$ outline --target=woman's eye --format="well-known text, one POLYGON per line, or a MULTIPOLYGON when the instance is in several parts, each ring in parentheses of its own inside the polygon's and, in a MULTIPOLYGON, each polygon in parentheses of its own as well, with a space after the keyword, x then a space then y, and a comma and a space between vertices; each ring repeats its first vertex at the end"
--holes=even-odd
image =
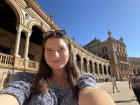
POLYGON ((51 49, 47 49, 44 51, 48 52, 52 52, 52 50, 51 49))
POLYGON ((66 49, 63 48, 59 48, 59 51, 64 51, 66 49))
POLYGON ((47 50, 49 52, 53 50, 47 50))

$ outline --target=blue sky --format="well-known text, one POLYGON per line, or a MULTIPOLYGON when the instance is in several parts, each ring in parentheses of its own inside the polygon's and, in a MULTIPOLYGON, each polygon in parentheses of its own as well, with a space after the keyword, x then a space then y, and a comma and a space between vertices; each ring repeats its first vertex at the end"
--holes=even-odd
POLYGON ((56 24, 62 29, 65 29, 70 38, 74 37, 76 42, 80 45, 84 45, 86 44, 95 38, 95 37, 100 39, 102 41, 106 40, 108 36, 106 31, 110 30, 112 32, 112 36, 117 39, 120 39, 122 36, 127 47, 128 56, 131 57, 140 57, 140 43, 139 45, 140 39, 140 0, 36 0, 43 10, 49 15, 51 15, 56 24))

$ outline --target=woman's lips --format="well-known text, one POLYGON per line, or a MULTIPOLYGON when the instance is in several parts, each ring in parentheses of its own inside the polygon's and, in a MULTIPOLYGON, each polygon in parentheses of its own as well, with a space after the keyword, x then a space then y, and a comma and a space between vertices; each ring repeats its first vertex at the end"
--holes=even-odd
POLYGON ((56 60, 52 61, 54 63, 58 63, 62 61, 60 60, 56 60))

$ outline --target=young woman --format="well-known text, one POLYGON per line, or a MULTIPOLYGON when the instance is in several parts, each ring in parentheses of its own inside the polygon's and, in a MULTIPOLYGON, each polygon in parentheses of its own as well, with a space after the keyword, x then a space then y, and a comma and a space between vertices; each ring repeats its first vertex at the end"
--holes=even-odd
POLYGON ((115 87, 118 93, 119 92, 120 92, 117 85, 116 78, 114 75, 111 77, 112 86, 114 87, 112 87, 113 91, 114 94, 115 91, 115 87))
POLYGON ((1 91, 0 99, 0 103, 3 105, 115 105, 111 98, 110 97, 107 93, 101 90, 96 89, 95 87, 96 83, 94 77, 90 74, 86 74, 80 75, 80 74, 73 61, 73 56, 72 54, 70 42, 63 31, 59 30, 54 30, 56 31, 51 31, 44 33, 44 38, 42 48, 42 59, 40 63, 40 67, 38 72, 33 78, 33 76, 28 74, 28 73, 25 74, 21 73, 19 77, 20 77, 20 80, 17 80, 8 84, 7 85, 5 89, 1 91))

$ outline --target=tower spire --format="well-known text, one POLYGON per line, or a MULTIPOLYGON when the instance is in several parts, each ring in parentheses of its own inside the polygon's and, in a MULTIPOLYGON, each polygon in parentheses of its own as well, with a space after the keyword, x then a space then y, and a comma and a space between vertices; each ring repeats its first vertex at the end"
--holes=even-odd
POLYGON ((109 38, 112 38, 112 33, 109 29, 108 31, 108 34, 109 38))

